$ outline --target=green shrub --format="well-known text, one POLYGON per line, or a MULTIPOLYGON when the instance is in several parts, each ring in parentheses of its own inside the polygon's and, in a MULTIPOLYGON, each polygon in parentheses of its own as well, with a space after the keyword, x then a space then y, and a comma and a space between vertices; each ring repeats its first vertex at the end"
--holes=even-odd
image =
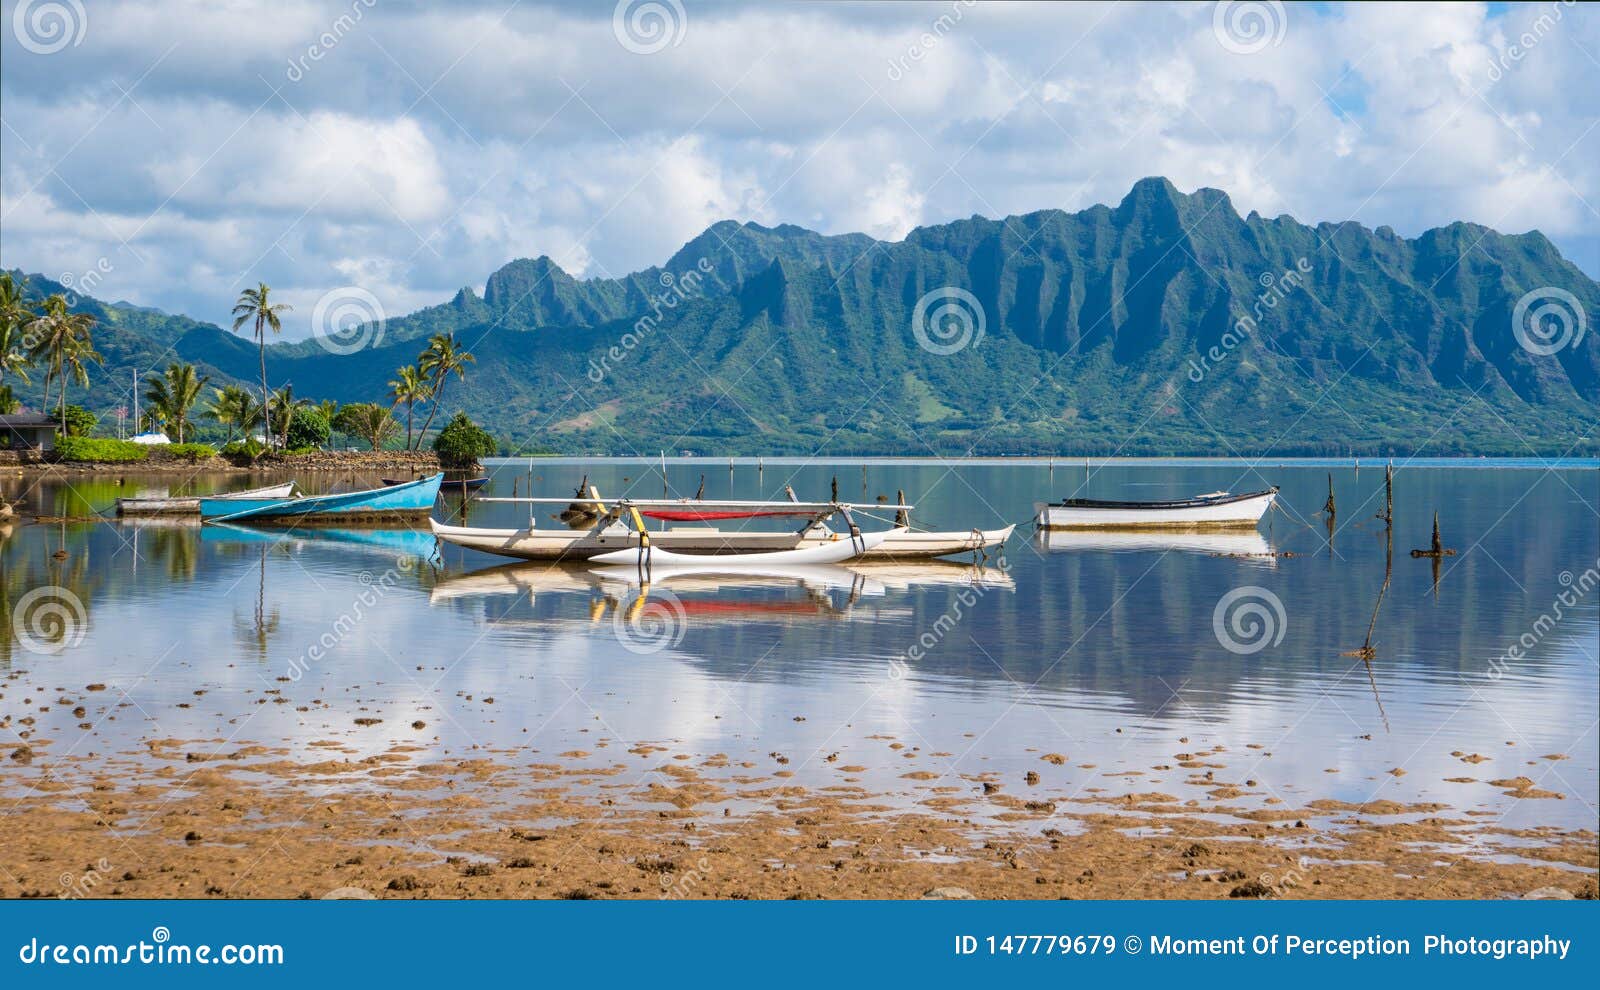
POLYGON ((253 463, 258 460, 266 453, 268 449, 264 443, 253 437, 228 442, 222 449, 223 456, 237 463, 253 463))
POLYGON ((296 408, 289 423, 286 446, 291 452, 320 447, 328 442, 330 435, 330 427, 328 419, 319 411, 313 408, 296 408))
POLYGON ((193 463, 209 459, 217 455, 217 450, 211 445, 200 443, 171 444, 160 449, 163 456, 184 460, 193 463))
POLYGON ((64 461, 74 462, 115 463, 141 461, 147 458, 149 448, 132 442, 110 438, 94 438, 75 436, 57 437, 55 449, 57 456, 64 461))
POLYGON ((448 467, 461 468, 470 467, 481 458, 495 455, 499 449, 497 441, 486 431, 472 422, 464 413, 458 413, 435 437, 433 446, 442 464, 448 467))
POLYGON ((65 411, 66 434, 75 437, 86 437, 94 428, 98 422, 98 417, 78 405, 68 404, 65 411))

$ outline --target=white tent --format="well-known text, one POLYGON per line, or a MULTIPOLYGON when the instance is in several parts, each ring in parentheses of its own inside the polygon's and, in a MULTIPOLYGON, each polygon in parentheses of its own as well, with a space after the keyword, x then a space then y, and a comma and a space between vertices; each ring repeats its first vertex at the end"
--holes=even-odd
POLYGON ((146 445, 166 445, 172 442, 164 433, 158 432, 151 432, 137 435, 130 438, 131 442, 146 445))

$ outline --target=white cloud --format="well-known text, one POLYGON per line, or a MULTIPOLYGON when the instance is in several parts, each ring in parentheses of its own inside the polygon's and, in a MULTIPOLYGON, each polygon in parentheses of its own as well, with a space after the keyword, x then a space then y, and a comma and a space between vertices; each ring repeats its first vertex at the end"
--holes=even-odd
POLYGON ((1552 3, 1492 12, 1481 4, 1292 6, 1281 43, 1245 56, 1219 45, 1206 7, 931 3, 855 7, 689 3, 684 43, 650 56, 629 53, 613 37, 609 11, 520 4, 374 5, 334 28, 361 0, 255 4, 145 1, 94 6, 83 45, 54 56, 34 56, 3 31, 0 235, 4 263, 47 272, 78 271, 109 255, 117 266, 101 293, 217 319, 243 282, 259 278, 308 299, 357 277, 398 312, 474 284, 514 257, 548 254, 577 275, 619 274, 660 262, 711 223, 726 218, 897 238, 917 224, 1117 201, 1138 177, 1164 173, 1182 188, 1222 187, 1241 211, 1390 225, 1406 235, 1461 218, 1512 231, 1542 228, 1591 272, 1600 270, 1600 130, 1589 90, 1600 42, 1600 12, 1552 3), (302 57, 332 31, 337 41, 311 62, 302 57))

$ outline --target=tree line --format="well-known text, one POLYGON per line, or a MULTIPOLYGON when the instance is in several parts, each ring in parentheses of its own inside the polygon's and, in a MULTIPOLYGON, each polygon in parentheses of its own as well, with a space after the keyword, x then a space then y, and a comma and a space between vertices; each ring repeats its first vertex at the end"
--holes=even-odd
MULTIPOLYGON (((432 335, 414 363, 401 367, 387 384, 387 401, 340 404, 332 400, 312 401, 294 394, 292 382, 273 389, 268 379, 265 351, 268 335, 282 334, 282 314, 293 310, 289 304, 274 301, 270 285, 262 283, 242 291, 232 311, 234 332, 251 334, 259 347, 260 395, 237 383, 209 387, 212 380, 187 362, 175 361, 143 380, 145 406, 133 429, 166 429, 179 444, 185 443, 201 420, 218 426, 229 444, 254 457, 270 448, 287 449, 327 442, 329 429, 362 439, 377 451, 397 439, 401 428, 395 412, 405 406, 405 450, 420 449, 439 411, 450 377, 465 380, 467 366, 476 360, 449 332, 432 335), (419 432, 414 425, 418 406, 428 409, 419 432)), ((45 369, 43 409, 48 410, 56 386, 56 414, 63 435, 87 431, 95 420, 67 402, 68 383, 88 386, 88 365, 104 363, 93 342, 97 320, 92 314, 72 312, 65 294, 53 294, 34 304, 25 299, 24 286, 7 271, 0 274, 0 414, 15 412, 20 407, 8 378, 31 384, 30 370, 45 369)))

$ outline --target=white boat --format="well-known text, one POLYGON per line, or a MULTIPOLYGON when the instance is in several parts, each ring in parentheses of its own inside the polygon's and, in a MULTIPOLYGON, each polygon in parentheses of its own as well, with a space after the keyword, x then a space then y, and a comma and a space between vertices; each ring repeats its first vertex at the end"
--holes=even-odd
POLYGON ((620 565, 639 567, 685 567, 689 566, 726 568, 747 564, 755 568, 800 565, 836 564, 859 557, 880 544, 895 530, 882 532, 843 536, 836 534, 833 540, 789 550, 719 555, 714 565, 709 565, 706 556, 679 553, 656 546, 653 539, 635 547, 599 554, 588 559, 591 565, 611 566, 620 565))
MULTIPOLYGON (((135 497, 116 499, 117 514, 122 516, 139 515, 198 515, 200 511, 200 497, 173 497, 166 493, 158 495, 145 494, 135 497)), ((288 498, 294 491, 295 481, 247 490, 206 496, 207 498, 227 500, 261 498, 288 498)))
POLYGON ((1274 487, 1265 491, 1236 495, 1225 492, 1216 492, 1181 500, 1144 502, 1085 499, 1068 499, 1058 503, 1039 505, 1035 521, 1040 528, 1073 530, 1094 529, 1189 531, 1223 530, 1233 528, 1253 528, 1274 502, 1279 488, 1274 487))

